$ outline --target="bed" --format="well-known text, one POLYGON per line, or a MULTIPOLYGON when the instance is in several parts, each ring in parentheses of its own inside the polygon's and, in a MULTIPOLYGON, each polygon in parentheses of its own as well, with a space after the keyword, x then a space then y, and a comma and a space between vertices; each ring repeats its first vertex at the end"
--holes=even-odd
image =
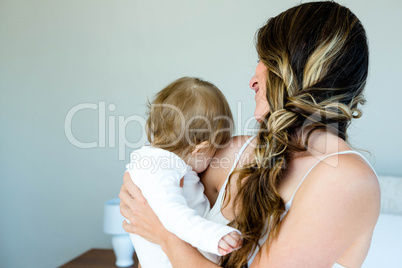
POLYGON ((380 176, 381 196, 381 213, 373 234, 372 243, 367 257, 362 267, 365 268, 402 268, 402 177, 398 177, 380 176))

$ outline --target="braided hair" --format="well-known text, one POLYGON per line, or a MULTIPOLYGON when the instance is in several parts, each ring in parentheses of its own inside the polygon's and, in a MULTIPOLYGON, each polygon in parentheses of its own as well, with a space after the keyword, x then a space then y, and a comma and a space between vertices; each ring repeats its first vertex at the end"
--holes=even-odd
POLYGON ((358 119, 361 115, 358 105, 365 102, 363 94, 368 72, 368 47, 365 31, 360 21, 349 9, 331 1, 305 3, 290 9, 269 20, 256 34, 256 47, 260 59, 267 69, 266 96, 270 110, 263 119, 257 137, 257 145, 254 152, 255 158, 251 163, 235 171, 239 176, 236 184, 239 191, 234 199, 235 219, 229 224, 243 233, 243 246, 238 250, 222 258, 221 263, 222 267, 234 267, 239 268, 247 264, 247 260, 257 248, 259 239, 269 231, 267 243, 271 243, 278 234, 285 205, 279 194, 279 190, 286 168, 295 152, 307 151, 308 139, 313 131, 323 129, 332 133, 345 140, 347 139, 346 131, 353 117, 358 119), (307 139, 302 139, 302 135, 307 135, 307 139))

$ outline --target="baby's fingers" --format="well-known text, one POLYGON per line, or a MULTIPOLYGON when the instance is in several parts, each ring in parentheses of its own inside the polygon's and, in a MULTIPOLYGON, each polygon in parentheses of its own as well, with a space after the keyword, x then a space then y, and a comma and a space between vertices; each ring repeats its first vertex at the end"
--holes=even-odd
POLYGON ((220 248, 218 248, 218 251, 220 255, 224 256, 228 254, 228 252, 220 248))
POLYGON ((224 238, 222 238, 219 242, 218 247, 218 251, 220 254, 224 256, 225 255, 229 253, 234 249, 222 239, 224 238))
POLYGON ((235 249, 237 249, 241 247, 242 245, 243 239, 241 235, 237 232, 231 232, 229 235, 235 240, 237 241, 237 246, 236 244, 235 249))
POLYGON ((224 240, 231 248, 236 249, 241 246, 242 240, 240 235, 236 232, 231 232, 231 233, 223 237, 222 240, 224 240))

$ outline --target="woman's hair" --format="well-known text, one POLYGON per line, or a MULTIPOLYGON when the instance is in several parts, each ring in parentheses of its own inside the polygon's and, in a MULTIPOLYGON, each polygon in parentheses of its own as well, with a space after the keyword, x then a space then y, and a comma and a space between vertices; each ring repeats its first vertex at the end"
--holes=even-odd
POLYGON ((146 131, 148 139, 153 146, 173 152, 182 157, 189 153, 198 144, 204 141, 208 141, 210 148, 217 148, 227 143, 232 135, 233 129, 233 121, 232 114, 226 99, 220 90, 211 83, 198 78, 187 77, 183 77, 170 84, 161 91, 157 93, 152 103, 148 103, 148 119, 146 123, 146 131))
POLYGON ((256 46, 259 58, 267 68, 266 95, 270 110, 265 116, 257 136, 257 145, 255 151, 255 160, 250 164, 238 170, 239 176, 237 183, 238 193, 235 198, 236 217, 230 224, 241 231, 243 235, 243 247, 221 259, 224 267, 240 267, 246 264, 249 257, 257 249, 259 239, 269 231, 267 243, 271 243, 278 233, 285 205, 278 191, 282 181, 285 169, 294 153, 307 150, 308 139, 313 131, 322 129, 330 132, 345 140, 347 139, 346 131, 352 118, 359 118, 361 114, 357 104, 364 104, 363 92, 368 72, 368 47, 365 31, 360 21, 349 9, 331 1, 305 3, 290 9, 269 20, 256 34, 256 46), (306 139, 301 138, 306 135, 306 139))

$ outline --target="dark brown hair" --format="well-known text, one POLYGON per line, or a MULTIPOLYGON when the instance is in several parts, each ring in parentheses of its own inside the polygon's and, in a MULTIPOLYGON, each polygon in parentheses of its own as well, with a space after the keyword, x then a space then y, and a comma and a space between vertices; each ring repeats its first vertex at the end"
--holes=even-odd
POLYGON ((306 151, 309 137, 314 130, 323 129, 335 134, 346 141, 346 131, 352 119, 362 116, 357 104, 364 104, 364 99, 362 93, 366 82, 368 71, 368 49, 365 31, 360 21, 349 9, 331 1, 305 3, 290 9, 269 20, 256 34, 256 47, 260 59, 267 68, 266 95, 270 110, 265 116, 257 136, 257 146, 255 150, 255 161, 236 171, 240 175, 237 181, 238 193, 235 199, 236 216, 230 225, 240 230, 244 236, 243 247, 223 258, 222 263, 224 267, 242 267, 255 250, 258 250, 258 240, 269 230, 268 243, 272 242, 278 233, 285 205, 278 191, 286 168, 295 152, 306 151), (307 139, 302 140, 302 135, 307 133, 307 139))

